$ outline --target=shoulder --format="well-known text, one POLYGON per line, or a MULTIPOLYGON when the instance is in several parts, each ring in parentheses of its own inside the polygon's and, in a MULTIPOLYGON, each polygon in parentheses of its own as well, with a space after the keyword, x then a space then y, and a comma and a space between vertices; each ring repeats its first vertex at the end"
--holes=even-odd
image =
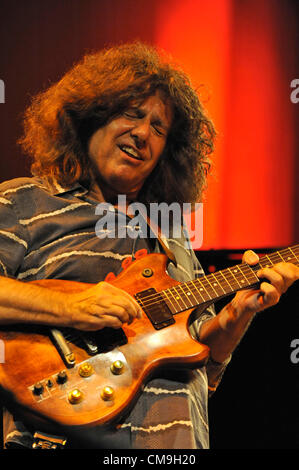
POLYGON ((15 193, 31 190, 35 188, 40 188, 44 190, 48 190, 46 186, 40 178, 34 177, 21 177, 8 180, 0 183, 0 193, 3 195, 7 195, 15 193))
POLYGON ((47 186, 42 180, 36 177, 22 177, 16 178, 4 182, 0 184, 0 210, 14 212, 16 217, 19 219, 26 217, 31 217, 37 212, 39 207, 48 206, 50 205, 50 197, 52 200, 51 192, 47 186))

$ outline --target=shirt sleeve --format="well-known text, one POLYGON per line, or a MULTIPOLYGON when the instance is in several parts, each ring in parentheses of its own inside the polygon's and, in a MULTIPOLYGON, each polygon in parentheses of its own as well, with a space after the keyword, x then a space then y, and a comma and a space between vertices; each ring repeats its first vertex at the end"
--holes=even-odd
POLYGON ((28 234, 19 222, 19 216, 15 202, 4 193, 0 193, 0 275, 8 277, 16 277, 25 255, 28 248, 28 234))
MULTIPOLYGON (((206 365, 206 370, 208 379, 208 383, 209 395, 210 396, 215 392, 217 388, 220 383, 226 368, 229 363, 231 359, 230 355, 224 362, 220 363, 215 361, 210 357, 206 365)), ((199 313, 196 319, 192 324, 190 328, 191 332, 196 339, 200 342, 200 331, 203 324, 207 321, 216 316, 214 305, 215 304, 211 304, 203 311, 199 313)), ((194 264, 194 268, 195 278, 199 278, 205 274, 196 256, 192 250, 192 259, 194 264)))

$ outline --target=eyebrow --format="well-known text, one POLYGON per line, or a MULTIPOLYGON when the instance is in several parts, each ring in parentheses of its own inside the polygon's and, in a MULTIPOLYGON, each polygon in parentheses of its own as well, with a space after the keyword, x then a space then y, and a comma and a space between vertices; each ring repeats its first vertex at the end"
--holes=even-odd
MULTIPOLYGON (((154 115, 153 117, 153 121, 152 122, 156 124, 166 131, 168 132, 170 129, 159 116, 154 115)), ((141 106, 133 106, 129 109, 132 109, 137 112, 137 113, 139 117, 143 117, 147 114, 146 113, 142 108, 141 106)))
MULTIPOLYGON (((135 101, 135 103, 131 103, 126 109, 126 111, 127 111, 131 110, 135 112, 137 117, 141 118, 145 116, 146 114, 145 110, 142 108, 143 104, 143 101, 139 103, 135 101)), ((170 132, 172 125, 168 126, 166 124, 159 116, 154 115, 153 118, 154 118, 152 122, 154 123, 163 129, 167 134, 170 132)))

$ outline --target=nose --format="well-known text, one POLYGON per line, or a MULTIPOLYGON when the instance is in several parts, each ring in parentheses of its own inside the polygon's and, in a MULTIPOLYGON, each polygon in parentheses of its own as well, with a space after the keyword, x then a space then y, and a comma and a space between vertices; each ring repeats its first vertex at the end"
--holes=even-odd
POLYGON ((150 133, 150 122, 144 119, 137 122, 135 124, 131 131, 131 135, 133 138, 137 147, 138 148, 139 148, 143 147, 146 143, 150 133))

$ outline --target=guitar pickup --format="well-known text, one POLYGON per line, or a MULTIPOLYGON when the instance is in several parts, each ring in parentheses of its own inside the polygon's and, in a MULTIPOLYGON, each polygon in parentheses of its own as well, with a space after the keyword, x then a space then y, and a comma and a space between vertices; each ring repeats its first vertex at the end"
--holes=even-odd
POLYGON ((140 292, 134 295, 137 301, 138 301, 143 310, 146 314, 150 320, 155 329, 159 330, 168 326, 175 323, 174 317, 166 303, 163 299, 161 295, 153 288, 148 289, 140 292), (154 298, 150 299, 154 294, 154 298))

